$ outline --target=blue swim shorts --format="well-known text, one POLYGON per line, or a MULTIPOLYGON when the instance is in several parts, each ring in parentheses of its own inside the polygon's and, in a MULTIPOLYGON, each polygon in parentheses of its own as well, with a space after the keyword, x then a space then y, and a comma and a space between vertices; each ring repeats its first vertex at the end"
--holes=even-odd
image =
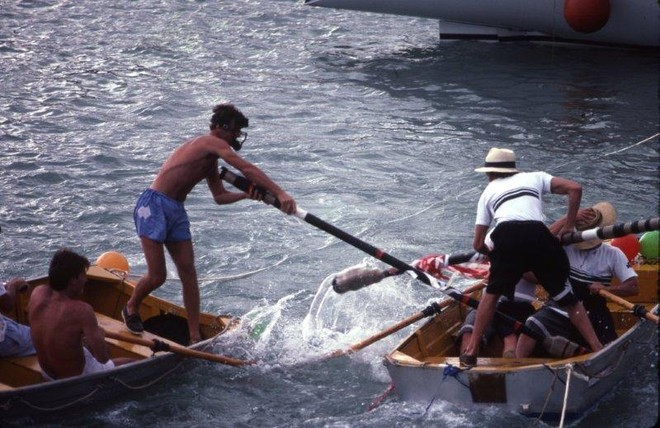
POLYGON ((138 236, 148 238, 159 243, 188 241, 192 239, 190 228, 190 222, 183 203, 175 200, 161 193, 148 188, 142 193, 137 202, 134 211, 134 220, 138 236))
POLYGON ((26 356, 36 354, 36 352, 33 346, 30 334, 30 327, 20 324, 9 318, 1 315, 2 319, 0 319, 0 327, 4 326, 5 330, 3 336, 0 341, 0 357, 26 356))

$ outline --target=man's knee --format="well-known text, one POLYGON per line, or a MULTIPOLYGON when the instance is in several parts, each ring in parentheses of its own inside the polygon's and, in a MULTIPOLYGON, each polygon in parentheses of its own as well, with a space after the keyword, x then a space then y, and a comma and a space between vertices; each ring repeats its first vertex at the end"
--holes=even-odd
POLYGON ((163 272, 150 272, 143 276, 141 281, 144 286, 150 291, 154 290, 158 288, 163 285, 166 280, 166 272, 162 271, 163 272))
POLYGON ((176 265, 178 274, 182 280, 187 279, 195 279, 197 274, 196 273, 196 269, 194 263, 180 263, 176 265))

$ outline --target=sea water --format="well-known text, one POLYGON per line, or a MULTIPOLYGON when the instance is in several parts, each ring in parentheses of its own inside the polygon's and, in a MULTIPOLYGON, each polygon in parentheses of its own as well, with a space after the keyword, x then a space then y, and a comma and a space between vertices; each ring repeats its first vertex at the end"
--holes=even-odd
MULTIPOLYGON (((128 258, 133 276, 145 272, 145 262, 131 222, 134 202, 172 150, 186 139, 207 131, 212 106, 221 102, 233 102, 250 118, 249 137, 240 155, 259 166, 294 197, 301 208, 408 262, 426 254, 470 250, 476 205, 486 177, 474 172, 491 146, 515 149, 522 170, 543 170, 584 184, 583 206, 607 199, 617 208, 620 222, 642 219, 658 214, 658 139, 647 139, 658 132, 658 56, 649 53, 547 45, 465 42, 439 43, 436 21, 311 8, 292 0, 117 2, 102 0, 91 2, 42 0, 4 2, 0 10, 0 277, 45 275, 50 257, 57 248, 67 246, 94 259, 104 251, 120 251, 128 258)), ((259 366, 239 369, 199 361, 190 372, 170 375, 159 384, 94 409, 67 409, 53 426, 264 427, 416 427, 546 426, 529 418, 488 407, 469 411, 446 402, 406 403, 392 393, 370 413, 366 409, 390 384, 381 358, 416 327, 411 326, 353 355, 317 363, 306 362, 333 350, 345 348, 412 315, 440 296, 432 289, 403 275, 343 296, 323 291, 323 305, 312 305, 327 276, 358 263, 388 267, 318 229, 252 200, 219 207, 202 182, 187 198, 204 311, 246 317, 240 329, 217 342, 217 353, 259 359, 259 366)), ((657 348, 652 345, 643 361, 628 362, 631 374, 576 426, 647 427, 657 421, 657 348)), ((176 302, 183 300, 173 265, 168 261, 169 281, 154 294, 176 302)), ((546 197, 548 223, 565 213, 566 198, 546 197)))

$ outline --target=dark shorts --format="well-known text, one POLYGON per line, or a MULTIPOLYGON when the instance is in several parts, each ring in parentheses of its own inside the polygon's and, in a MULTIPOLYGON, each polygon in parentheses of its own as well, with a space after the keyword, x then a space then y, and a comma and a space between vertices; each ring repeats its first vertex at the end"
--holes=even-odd
POLYGON ((134 220, 138 236, 148 238, 159 243, 170 242, 178 242, 191 240, 190 223, 183 203, 170 198, 162 193, 155 191, 151 189, 147 189, 142 193, 137 202, 134 211, 134 220))
MULTIPOLYGON (((527 302, 512 301, 499 301, 496 310, 509 316, 522 323, 530 316, 534 313, 534 306, 527 302)), ((482 340, 485 342, 490 340, 496 333, 501 339, 515 332, 513 328, 514 327, 503 321, 499 321, 495 317, 492 323, 486 327, 482 340)), ((476 317, 476 310, 470 310, 467 315, 463 324, 456 335, 458 339, 465 333, 472 332, 473 330, 476 317)))
POLYGON ((569 270, 569 261, 559 241, 541 221, 508 221, 497 225, 491 236, 495 248, 489 255, 491 265, 487 293, 506 296, 512 301, 516 285, 524 273, 530 271, 534 273, 541 284, 552 298, 562 306, 570 305, 577 301, 567 281, 569 270))
MULTIPOLYGON (((527 319, 526 326, 542 337, 557 336, 562 336, 587 348, 590 347, 567 316, 560 314, 556 310, 545 306, 527 319)), ((615 340, 617 336, 611 315, 607 307, 599 307, 588 308, 588 316, 593 326, 597 336, 603 345, 615 340)))

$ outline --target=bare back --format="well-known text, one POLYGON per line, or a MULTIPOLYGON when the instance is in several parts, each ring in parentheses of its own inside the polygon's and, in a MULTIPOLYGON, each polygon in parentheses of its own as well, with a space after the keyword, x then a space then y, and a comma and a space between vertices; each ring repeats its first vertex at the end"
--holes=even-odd
POLYGON ((228 144, 216 137, 209 135, 202 135, 186 142, 176 149, 165 162, 152 183, 151 188, 168 196, 173 199, 183 202, 187 196, 198 183, 203 180, 218 174, 218 147, 225 145, 224 149, 229 150, 228 144))
POLYGON ((87 302, 72 299, 59 292, 53 290, 47 286, 40 286, 35 289, 31 295, 28 308, 32 339, 36 350, 40 366, 50 376, 58 379, 82 374, 85 364, 85 359, 83 351, 83 338, 87 329, 94 328, 99 329, 93 309, 87 302))

